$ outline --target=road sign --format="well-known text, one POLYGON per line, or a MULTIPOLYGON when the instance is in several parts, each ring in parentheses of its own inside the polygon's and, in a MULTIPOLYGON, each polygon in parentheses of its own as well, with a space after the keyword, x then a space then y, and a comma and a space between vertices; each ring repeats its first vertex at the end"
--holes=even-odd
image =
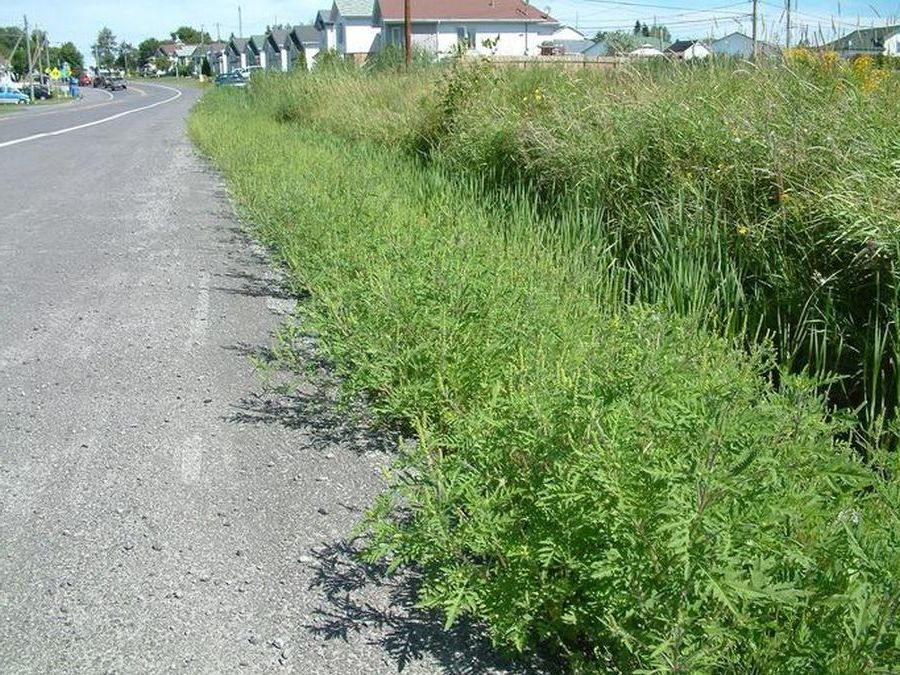
POLYGON ((56 80, 60 79, 61 74, 59 70, 59 69, 54 67, 50 70, 49 74, 52 79, 56 80))

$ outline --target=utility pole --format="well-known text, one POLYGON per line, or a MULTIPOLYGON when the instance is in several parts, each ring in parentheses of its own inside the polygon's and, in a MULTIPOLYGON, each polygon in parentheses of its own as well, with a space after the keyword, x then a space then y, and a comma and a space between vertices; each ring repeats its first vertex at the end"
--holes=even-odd
POLYGON ((405 36, 405 64, 408 71, 412 62, 412 36, 411 13, 411 0, 404 0, 404 14, 405 36))
POLYGON ((752 0, 752 55, 754 60, 756 60, 758 51, 757 38, 757 20, 758 0, 752 0))
POLYGON ((791 44, 791 0, 786 0, 786 48, 790 50, 791 44))
POLYGON ((30 85, 30 97, 33 102, 34 100, 33 64, 33 61, 30 40, 30 36, 27 15, 24 15, 24 21, 28 70, 28 74, 30 85))
POLYGON ((217 42, 221 41, 220 28, 220 24, 221 23, 217 22, 216 23, 217 42))
POLYGON ((239 33, 238 38, 242 38, 243 34, 242 29, 242 14, 241 7, 242 6, 238 5, 238 9, 239 29, 239 33))

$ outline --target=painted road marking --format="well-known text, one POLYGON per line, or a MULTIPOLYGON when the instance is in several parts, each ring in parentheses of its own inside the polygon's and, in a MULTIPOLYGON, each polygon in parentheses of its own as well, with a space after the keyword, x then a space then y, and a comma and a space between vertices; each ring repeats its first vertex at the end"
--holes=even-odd
POLYGON ((109 105, 116 100, 110 92, 101 89, 101 93, 105 94, 110 100, 105 102, 81 106, 75 102, 67 102, 60 105, 61 107, 41 112, 32 113, 27 109, 20 111, 13 111, 13 114, 0 117, 0 121, 6 121, 26 116, 30 119, 39 117, 76 111, 84 111, 109 105))
POLYGON ((105 118, 82 124, 50 132, 46 132, 4 142, 0 143, 0 148, 7 147, 47 137, 56 136, 91 127, 106 123, 128 115, 157 107, 171 102, 181 97, 183 93, 176 89, 162 85, 152 85, 166 90, 176 92, 173 96, 158 102, 125 111, 105 118))

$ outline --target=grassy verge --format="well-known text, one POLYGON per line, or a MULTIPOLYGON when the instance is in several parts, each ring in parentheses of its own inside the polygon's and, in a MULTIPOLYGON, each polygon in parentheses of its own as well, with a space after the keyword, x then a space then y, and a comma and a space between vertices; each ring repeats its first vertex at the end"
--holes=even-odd
MULTIPOLYGON (((309 298, 301 311, 353 391, 367 393, 380 419, 415 432, 419 444, 399 458, 392 486, 368 519, 369 555, 419 567, 425 578, 419 602, 440 609, 450 623, 462 613, 487 623, 496 644, 520 650, 544 643, 565 654, 574 670, 883 671, 900 659, 900 633, 894 619, 900 597, 900 536, 895 455, 873 454, 874 472, 838 441, 839 423, 825 418, 821 402, 803 381, 786 376, 777 391, 760 375, 774 368, 765 349, 748 354, 660 302, 623 301, 628 272, 612 248, 575 235, 586 222, 580 210, 548 213, 529 191, 487 190, 494 177, 458 179, 438 164, 422 164, 364 141, 362 118, 348 110, 340 137, 319 123, 285 124, 288 91, 272 87, 254 98, 238 91, 210 91, 192 115, 190 127, 195 142, 221 167, 242 210, 309 298)), ((412 110, 388 92, 382 93, 400 121, 412 110)))
POLYGON ((898 404, 900 340, 900 213, 895 204, 900 184, 898 164, 900 107, 886 103, 900 95, 900 77, 863 58, 851 65, 797 50, 785 66, 717 63, 691 68, 658 67, 614 72, 565 72, 550 68, 525 71, 496 69, 477 64, 444 70, 417 70, 412 76, 344 70, 307 76, 261 80, 255 88, 258 102, 278 119, 294 121, 350 139, 366 139, 445 166, 455 175, 478 175, 493 190, 525 189, 547 214, 563 214, 578 227, 567 233, 574 246, 613 252, 616 266, 625 271, 622 302, 651 302, 702 321, 721 334, 755 344, 771 337, 780 362, 796 373, 806 371, 826 382, 831 405, 858 415, 861 445, 894 444, 898 435, 890 428, 898 404))

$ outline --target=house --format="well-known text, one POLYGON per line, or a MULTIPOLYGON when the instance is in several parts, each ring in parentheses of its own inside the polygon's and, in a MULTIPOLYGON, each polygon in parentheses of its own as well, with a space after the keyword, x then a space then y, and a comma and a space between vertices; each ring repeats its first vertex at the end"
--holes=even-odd
POLYGON ((837 52, 843 59, 861 55, 869 55, 873 56, 881 54, 900 57, 900 25, 891 25, 856 30, 839 39, 824 45, 824 50, 837 52))
POLYGON ((686 60, 701 59, 708 57, 712 53, 708 47, 698 40, 680 40, 671 44, 665 51, 666 55, 673 58, 686 60))
POLYGON ((256 65, 261 66, 264 70, 267 66, 265 46, 266 42, 266 35, 253 35, 248 42, 248 47, 250 54, 248 58, 249 65, 256 65))
POLYGON ((587 39, 585 35, 576 29, 569 26, 561 26, 556 29, 549 39, 552 41, 566 41, 585 40, 587 39))
POLYGON ((268 69, 277 70, 284 72, 288 72, 289 64, 290 38, 288 31, 280 28, 268 30, 266 35, 265 48, 265 56, 268 69))
MULTIPOLYGON (((739 32, 734 32, 709 43, 709 49, 713 54, 748 59, 753 58, 753 41, 751 37, 739 32)), ((757 40, 757 56, 778 57, 782 54, 779 47, 770 43, 757 40)))
POLYGON ((226 48, 226 56, 229 72, 240 69, 244 69, 248 66, 247 53, 247 47, 248 39, 232 36, 229 41, 226 48))
POLYGON ((166 59, 169 65, 165 70, 167 72, 171 71, 177 61, 176 53, 178 48, 183 45, 179 42, 171 41, 161 42, 155 54, 155 58, 166 59))
POLYGON ((303 61, 308 69, 312 68, 314 59, 320 48, 320 36, 318 30, 312 25, 300 25, 294 26, 289 35, 289 42, 290 46, 289 55, 289 68, 292 69, 301 61, 301 53, 303 56, 303 61))
POLYGON ((319 34, 320 40, 320 50, 337 49, 334 23, 331 19, 331 10, 318 10, 314 25, 319 34))
POLYGON ((206 58, 209 63, 212 74, 214 76, 229 72, 228 63, 228 43, 220 41, 216 41, 203 45, 197 50, 197 64, 196 69, 198 73, 202 67, 203 58, 206 58))
POLYGON ((335 30, 335 47, 338 52, 359 62, 364 61, 371 51, 382 29, 373 20, 373 0, 334 0, 331 11, 330 18, 335 30))
MULTIPOLYGON (((494 54, 506 56, 537 55, 541 53, 541 45, 552 37, 560 28, 560 24, 542 9, 518 0, 456 0, 452 3, 439 0, 417 0, 412 7, 412 37, 414 45, 440 55, 452 54, 462 45, 463 50, 473 54, 494 54)), ((383 45, 404 46, 404 0, 375 0, 373 23, 380 28, 383 45)))
POLYGON ((639 47, 627 53, 627 55, 632 58, 653 58, 665 56, 664 52, 650 44, 641 44, 639 47))
POLYGON ((197 54, 199 45, 181 45, 176 47, 175 52, 175 63, 177 64, 179 71, 188 70, 193 72, 195 68, 195 58, 197 54))

